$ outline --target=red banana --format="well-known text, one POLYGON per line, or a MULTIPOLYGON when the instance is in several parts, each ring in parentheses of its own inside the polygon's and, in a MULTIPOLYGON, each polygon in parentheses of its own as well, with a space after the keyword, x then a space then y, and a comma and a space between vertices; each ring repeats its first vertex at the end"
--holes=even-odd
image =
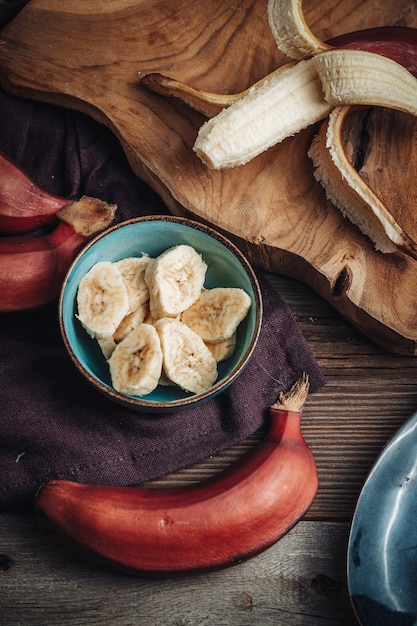
POLYGON ((59 221, 56 215, 59 210, 72 201, 51 194, 43 190, 5 154, 0 151, 0 234, 19 234, 28 232, 42 226, 55 224, 59 221))
POLYGON ((53 231, 47 234, 37 235, 32 234, 0 237, 0 313, 32 309, 49 303, 57 297, 64 277, 76 253, 90 237, 109 226, 114 218, 116 207, 99 200, 83 197, 80 201, 69 204, 58 212, 59 223, 53 231))
POLYGON ((308 510, 316 494, 318 483, 315 460, 301 433, 301 412, 287 408, 307 397, 308 379, 305 375, 277 404, 270 407, 270 429, 263 440, 225 470, 202 482, 175 488, 140 488, 82 484, 63 480, 51 480, 39 490, 34 503, 35 511, 43 516, 59 534, 87 556, 131 573, 148 576, 163 576, 203 572, 237 564, 261 552, 279 540, 308 510))

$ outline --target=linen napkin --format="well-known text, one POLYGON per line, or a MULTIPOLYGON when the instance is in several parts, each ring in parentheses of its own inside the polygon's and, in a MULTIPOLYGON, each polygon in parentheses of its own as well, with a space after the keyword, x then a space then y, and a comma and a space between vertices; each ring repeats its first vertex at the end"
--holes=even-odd
MULTIPOLYGON (((134 484, 160 476, 205 459, 254 433, 267 419, 269 405, 305 371, 309 372, 312 393, 324 384, 324 378, 289 308, 270 285, 264 272, 258 271, 264 305, 264 320, 259 341, 251 360, 241 376, 220 396, 200 406, 169 414, 142 413, 118 405, 103 397, 84 380, 69 359, 60 335, 56 303, 38 311, 0 315, 0 513, 29 510, 36 491, 47 479, 60 478, 84 482, 124 485, 134 484)), ((0 90, 0 149, 13 159, 47 191, 69 198, 77 198, 84 194, 98 197, 118 205, 118 222, 140 215, 167 214, 168 210, 157 195, 131 171, 120 145, 110 131, 82 114, 16 97, 0 90)))

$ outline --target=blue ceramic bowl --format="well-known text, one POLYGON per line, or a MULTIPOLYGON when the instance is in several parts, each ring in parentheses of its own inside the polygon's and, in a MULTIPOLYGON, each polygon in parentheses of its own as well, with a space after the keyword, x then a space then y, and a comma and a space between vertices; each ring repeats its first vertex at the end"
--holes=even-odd
POLYGON ((69 269, 63 284, 59 301, 59 316, 61 333, 67 350, 77 369, 94 388, 112 400, 133 409, 151 412, 172 412, 192 406, 211 399, 226 389, 239 375, 248 363, 258 339, 262 321, 262 302, 259 284, 250 265, 243 255, 231 242, 211 228, 185 218, 169 216, 151 216, 129 220, 117 225, 92 239, 76 258, 69 269), (236 349, 230 358, 218 364, 219 375, 215 384, 206 392, 199 394, 191 394, 175 386, 158 386, 151 394, 142 397, 122 395, 112 388, 108 365, 96 341, 89 336, 76 317, 76 298, 79 282, 94 264, 100 261, 115 261, 122 258, 146 253, 155 257, 168 248, 180 244, 189 244, 202 255, 208 266, 205 284, 206 288, 221 287, 238 287, 244 289, 252 298, 252 306, 246 318, 239 324, 236 349))

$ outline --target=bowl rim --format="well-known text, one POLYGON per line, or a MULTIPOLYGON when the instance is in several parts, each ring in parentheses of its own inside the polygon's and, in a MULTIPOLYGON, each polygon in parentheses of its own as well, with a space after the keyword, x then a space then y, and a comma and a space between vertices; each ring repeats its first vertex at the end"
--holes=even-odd
POLYGON ((97 234, 77 253, 67 271, 62 284, 59 296, 58 307, 59 326, 62 339, 73 364, 82 375, 96 390, 117 403, 136 410, 155 412, 173 412, 177 409, 187 408, 213 398, 230 386, 248 364, 258 341, 261 330, 263 318, 263 305, 260 285, 254 270, 248 260, 240 249, 224 235, 217 231, 213 227, 186 217, 171 215, 150 215, 136 217, 120 222, 97 234), (75 267, 88 250, 99 241, 113 232, 134 224, 152 222, 171 222, 187 226, 200 231, 215 239, 229 250, 239 261, 246 273, 251 284, 254 298, 255 316, 254 331, 248 346, 243 356, 227 376, 214 383, 207 391, 179 399, 163 401, 150 400, 143 396, 130 396, 120 393, 113 388, 106 385, 99 379, 88 371, 77 357, 68 338, 64 321, 63 308, 67 284, 75 267))

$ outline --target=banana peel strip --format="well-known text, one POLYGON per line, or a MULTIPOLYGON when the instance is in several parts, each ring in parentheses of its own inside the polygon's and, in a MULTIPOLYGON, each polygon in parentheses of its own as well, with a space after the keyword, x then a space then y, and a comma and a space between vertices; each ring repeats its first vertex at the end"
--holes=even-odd
POLYGON ((404 231, 381 200, 372 190, 354 168, 346 154, 341 137, 343 124, 352 110, 352 106, 342 106, 334 109, 323 124, 312 142, 308 155, 312 161, 315 168, 314 177, 324 187, 327 197, 333 205, 341 211, 344 216, 357 226, 362 233, 367 234, 374 244, 376 250, 386 253, 394 253, 398 248, 417 259, 417 246, 404 231))
POLYGON ((310 29, 306 23, 302 9, 302 0, 269 0, 268 5, 268 18, 270 27, 275 40, 280 50, 289 57, 298 60, 310 57, 326 50, 331 49, 331 47, 317 38, 310 29))
POLYGON ((350 111, 353 104, 391 108, 417 116, 417 79, 398 63, 374 53, 350 50, 334 50, 316 56, 315 61, 326 99, 330 103, 336 106, 313 141, 309 154, 315 167, 315 177, 323 186, 330 201, 364 233, 372 240, 377 250, 386 253, 394 252, 399 249, 417 260, 417 245, 401 227, 381 200, 370 188, 350 163, 344 150, 341 137, 343 124, 350 111))

